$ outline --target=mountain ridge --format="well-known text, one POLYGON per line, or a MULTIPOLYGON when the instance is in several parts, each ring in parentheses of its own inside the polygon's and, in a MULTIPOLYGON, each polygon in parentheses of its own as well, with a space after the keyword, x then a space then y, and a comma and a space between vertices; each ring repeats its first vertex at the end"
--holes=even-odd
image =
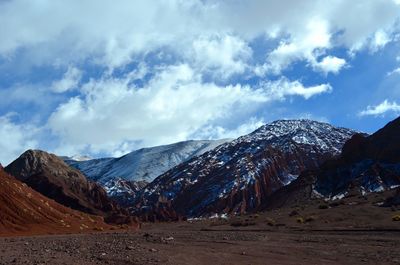
POLYGON ((44 196, 26 185, 12 176, 5 172, 0 164, 0 235, 4 236, 45 234, 54 233, 78 233, 112 228, 104 223, 103 218, 96 216, 88 215, 84 213, 70 209, 44 196))
POLYGON ((124 214, 116 204, 108 198, 104 189, 97 183, 87 180, 85 176, 77 170, 70 167, 66 164, 57 156, 40 150, 28 150, 10 164, 5 169, 7 172, 37 191, 42 194, 56 201, 61 204, 86 213, 104 216, 107 220, 112 221, 112 218, 124 214))
POLYGON ((199 216, 205 214, 228 212, 245 212, 253 210, 263 204, 266 197, 276 190, 294 180, 300 172, 307 168, 316 168, 325 160, 339 154, 344 142, 357 132, 348 129, 335 127, 326 123, 307 120, 279 120, 263 126, 251 133, 219 146, 212 150, 179 165, 160 176, 147 186, 141 194, 135 200, 137 206, 162 218, 164 214, 174 216, 199 216))
POLYGON ((190 158, 201 154, 217 146, 231 140, 229 139, 222 139, 220 140, 191 140, 179 142, 171 144, 152 147, 148 147, 139 149, 117 158, 102 158, 82 161, 78 161, 67 159, 66 163, 73 167, 78 169, 90 179, 103 183, 109 180, 117 177, 125 180, 136 181, 151 181, 165 171, 170 168, 190 158), (163 168, 151 173, 152 160, 159 160, 165 158, 166 161, 161 161, 158 166, 163 168))
POLYGON ((278 208, 286 204, 302 203, 314 198, 322 198, 330 200, 334 200, 341 199, 347 196, 364 196, 370 193, 390 190, 397 188, 398 190, 395 196, 385 204, 388 205, 400 203, 400 117, 386 125, 370 136, 356 134, 344 144, 341 155, 326 161, 317 169, 303 172, 298 179, 271 196, 269 207, 278 208))

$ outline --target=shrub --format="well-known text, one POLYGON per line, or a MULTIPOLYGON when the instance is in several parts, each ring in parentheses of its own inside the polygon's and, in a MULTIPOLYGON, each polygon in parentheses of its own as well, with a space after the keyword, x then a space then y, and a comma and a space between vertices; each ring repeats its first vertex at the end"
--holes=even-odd
POLYGON ((299 215, 299 212, 296 210, 294 210, 290 212, 289 215, 290 217, 294 216, 299 215))
POLYGON ((395 214, 392 218, 392 221, 400 221, 400 214, 396 215, 395 214))
POLYGON ((256 224, 255 222, 243 221, 236 221, 229 224, 234 227, 240 227, 251 226, 256 224))
POLYGON ((311 222, 316 220, 317 219, 313 216, 310 216, 306 217, 304 221, 307 222, 311 222))
POLYGON ((341 201, 334 201, 336 202, 332 202, 328 205, 331 207, 336 207, 344 203, 341 201))
POLYGON ((276 222, 274 222, 276 221, 271 218, 266 218, 266 221, 267 225, 272 226, 274 226, 276 222))
POLYGON ((330 207, 326 204, 322 204, 317 207, 320 209, 327 209, 330 207))

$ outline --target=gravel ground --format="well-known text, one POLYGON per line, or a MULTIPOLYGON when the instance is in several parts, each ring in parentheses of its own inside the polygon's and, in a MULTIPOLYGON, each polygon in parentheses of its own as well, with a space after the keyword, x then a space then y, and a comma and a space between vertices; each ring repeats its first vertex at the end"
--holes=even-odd
POLYGON ((147 225, 139 232, 119 232, 90 234, 0 238, 0 264, 55 264, 72 265, 113 264, 117 265, 144 264, 273 264, 400 264, 400 253, 397 249, 400 245, 400 231, 291 231, 287 229, 267 229, 255 227, 248 228, 246 231, 240 230, 235 231, 231 226, 220 226, 217 231, 205 224, 174 223, 170 224, 147 225))

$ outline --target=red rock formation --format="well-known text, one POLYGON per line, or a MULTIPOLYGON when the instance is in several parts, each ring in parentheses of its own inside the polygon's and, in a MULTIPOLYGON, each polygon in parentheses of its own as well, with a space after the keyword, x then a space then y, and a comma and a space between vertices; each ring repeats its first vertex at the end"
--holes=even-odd
POLYGON ((86 177, 77 170, 70 167, 63 161, 55 155, 36 150, 28 150, 17 159, 5 168, 6 171, 14 176, 18 179, 37 191, 46 196, 53 199, 59 203, 76 210, 82 211, 91 214, 105 216, 107 221, 118 220, 122 220, 121 216, 124 215, 129 223, 129 219, 126 212, 122 210, 113 202, 108 198, 106 192, 99 184, 87 180, 86 177), (114 215, 119 217, 113 217, 114 215))
POLYGON ((88 215, 63 206, 48 198, 40 194, 0 169, 0 236, 11 235, 23 235, 65 233, 77 233, 93 231, 98 231, 112 228, 112 226, 105 224, 102 217, 88 215))
POLYGON ((328 124, 304 120, 294 120, 290 121, 279 121, 264 126, 252 133, 220 146, 215 149, 188 161, 172 169, 155 180, 146 187, 141 197, 137 198, 137 206, 154 210, 159 209, 157 205, 161 198, 172 206, 164 209, 172 209, 181 216, 201 216, 216 213, 238 212, 242 213, 256 210, 264 204, 269 195, 281 187, 294 180, 302 170, 316 168, 329 158, 338 154, 345 142, 355 133, 351 130, 340 128, 336 128, 328 124))

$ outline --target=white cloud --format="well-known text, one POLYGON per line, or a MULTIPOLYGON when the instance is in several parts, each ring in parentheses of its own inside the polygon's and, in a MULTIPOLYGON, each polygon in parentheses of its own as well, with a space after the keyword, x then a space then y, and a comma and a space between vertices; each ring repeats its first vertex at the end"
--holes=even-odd
POLYGON ((364 47, 381 48, 393 39, 394 26, 399 16, 400 6, 393 1, 369 1, 357 0, 351 1, 333 0, 328 4, 323 0, 308 0, 300 1, 284 0, 279 2, 270 0, 228 1, 175 0, 165 1, 150 0, 141 2, 125 0, 119 1, 117 5, 108 1, 74 0, 60 2, 48 0, 39 1, 15 0, 2 2, 0 12, 1 35, 0 54, 13 60, 16 51, 22 51, 35 64, 62 64, 66 65, 89 60, 110 68, 126 65, 140 59, 142 55, 165 47, 179 54, 188 54, 196 44, 202 47, 203 36, 229 36, 229 38, 207 40, 212 46, 210 51, 204 51, 202 60, 206 65, 220 66, 226 70, 227 64, 221 62, 221 58, 225 56, 228 63, 238 71, 242 71, 248 43, 257 37, 264 36, 268 40, 272 39, 281 40, 281 44, 268 55, 268 62, 275 71, 280 70, 297 60, 315 61, 316 55, 320 55, 333 47, 341 46, 356 51, 364 47), (221 53, 214 58, 215 48, 221 48, 221 53), (240 50, 239 57, 235 58, 236 49, 240 50), (353 14, 362 14, 355 19, 353 14))
POLYGON ((246 122, 233 129, 228 129, 224 127, 217 125, 208 125, 200 129, 194 133, 193 138, 198 139, 225 139, 229 138, 234 139, 241 136, 248 134, 252 132, 260 127, 265 124, 265 120, 252 117, 246 122))
POLYGON ((272 71, 276 73, 280 73, 280 71, 288 66, 295 61, 304 59, 312 63, 314 63, 319 52, 318 49, 325 49, 330 47, 330 43, 331 35, 329 31, 329 27, 327 22, 319 19, 313 19, 308 22, 305 28, 305 31, 300 31, 293 34, 290 40, 281 42, 277 48, 268 55, 268 63, 272 71))
POLYGON ((271 99, 277 100, 281 100, 288 96, 300 96, 306 99, 308 99, 316 95, 324 93, 328 93, 332 91, 331 85, 327 84, 323 84, 309 87, 305 87, 301 82, 297 81, 290 81, 285 78, 278 79, 280 80, 269 82, 265 82, 262 86, 268 87, 268 93, 271 99))
POLYGON ((389 34, 382 30, 379 30, 375 32, 372 43, 371 44, 371 48, 374 50, 378 50, 383 47, 392 40, 389 34))
POLYGON ((17 124, 12 121, 13 114, 8 114, 0 117, 0 151, 1 149, 0 158, 0 162, 5 166, 11 162, 19 156, 23 152, 28 149, 37 148, 38 142, 34 139, 37 131, 35 127, 29 125, 25 125, 17 124))
POLYGON ((193 42, 194 57, 194 64, 199 66, 203 72, 205 70, 212 71, 216 75, 226 78, 233 74, 239 74, 244 72, 246 68, 246 61, 251 57, 252 51, 244 41, 236 37, 229 35, 209 37, 201 37, 193 42))
POLYGON ((320 62, 316 62, 313 66, 315 68, 318 70, 319 70, 326 74, 331 72, 332 73, 337 74, 346 64, 346 60, 333 56, 325 56, 320 62))
POLYGON ((359 116, 381 116, 387 113, 388 112, 400 113, 400 105, 393 101, 394 102, 389 102, 388 100, 384 100, 383 102, 375 106, 369 106, 364 110, 359 113, 359 116))
MULTIPOLYGON (((298 81, 291 81, 284 79, 274 82, 264 83, 256 89, 246 85, 232 85, 220 86, 213 83, 204 83, 201 77, 192 68, 185 64, 180 64, 159 69, 153 78, 143 87, 138 87, 132 84, 130 74, 123 78, 104 77, 100 80, 91 80, 80 88, 84 95, 72 98, 67 102, 59 106, 49 119, 48 127, 57 135, 61 136, 63 149, 57 150, 57 153, 74 154, 86 149, 93 153, 103 152, 114 153, 119 152, 123 145, 138 146, 146 146, 164 144, 189 139, 197 134, 200 130, 217 121, 235 119, 235 113, 250 113, 262 105, 273 100, 283 100, 288 96, 300 96, 307 99, 314 95, 330 91, 331 87, 327 85, 305 87, 298 81)), ((237 129, 233 132, 225 131, 219 135, 234 135, 252 126, 247 125, 237 129)), ((212 125, 217 128, 222 125, 212 125)))
POLYGON ((49 121, 50 128, 63 139, 63 146, 68 144, 77 146, 81 149, 88 147, 93 152, 103 151, 114 152, 121 147, 121 143, 139 141, 144 145, 154 145, 168 143, 186 139, 197 130, 211 121, 220 118, 228 117, 233 109, 246 111, 247 105, 256 105, 267 101, 268 99, 261 89, 255 90, 248 86, 230 85, 222 87, 211 83, 202 83, 200 78, 187 64, 165 67, 153 77, 145 87, 136 87, 132 85, 129 77, 120 79, 112 78, 104 78, 98 81, 93 80, 82 86, 83 97, 76 97, 63 104, 54 112, 49 121))
MULTIPOLYGON (((0 57, 4 63, 18 61, 25 66, 23 71, 32 66, 69 67, 63 78, 51 84, 52 93, 37 86, 27 86, 12 93, 0 91, 0 96, 5 94, 9 99, 19 98, 16 103, 40 101, 47 103, 49 93, 55 103, 62 102, 50 117, 47 125, 61 140, 62 151, 66 154, 75 154, 84 149, 94 152, 106 152, 113 154, 133 148, 138 145, 151 145, 187 139, 209 125, 221 135, 232 135, 252 126, 247 124, 231 130, 235 112, 243 112, 252 118, 257 107, 270 101, 296 97, 307 99, 320 94, 332 92, 332 88, 328 83, 306 86, 299 81, 291 81, 281 76, 276 77, 277 81, 268 80, 268 73, 280 73, 298 62, 306 64, 311 70, 325 73, 337 73, 347 65, 346 59, 333 56, 332 49, 343 48, 355 53, 363 49, 369 49, 373 52, 383 48, 393 40, 398 31, 396 24, 399 18, 400 6, 393 1, 333 0, 328 3, 324 0, 283 1, 263 0, 234 1, 224 0, 177 0, 163 1, 155 0, 141 1, 121 0, 116 4, 110 1, 80 0, 59 1, 45 0, 38 1, 24 0, 0 1, 0 57), (254 74, 265 79, 264 83, 250 86, 254 74), (76 88, 77 97, 65 99, 70 93, 62 93, 76 88), (84 79, 81 71, 71 65, 78 65, 85 73, 84 79), (127 74, 135 65, 139 65, 136 71, 127 74), (91 75, 92 66, 97 74, 91 75)), ((36 115, 44 116, 45 110, 36 115)))
POLYGON ((397 68, 387 73, 387 76, 392 76, 393 75, 400 74, 400 67, 397 68))
POLYGON ((68 67, 68 69, 64 75, 61 80, 55 81, 52 83, 51 88, 52 91, 58 93, 63 93, 73 89, 76 89, 82 77, 82 73, 78 68, 72 67, 68 67))

